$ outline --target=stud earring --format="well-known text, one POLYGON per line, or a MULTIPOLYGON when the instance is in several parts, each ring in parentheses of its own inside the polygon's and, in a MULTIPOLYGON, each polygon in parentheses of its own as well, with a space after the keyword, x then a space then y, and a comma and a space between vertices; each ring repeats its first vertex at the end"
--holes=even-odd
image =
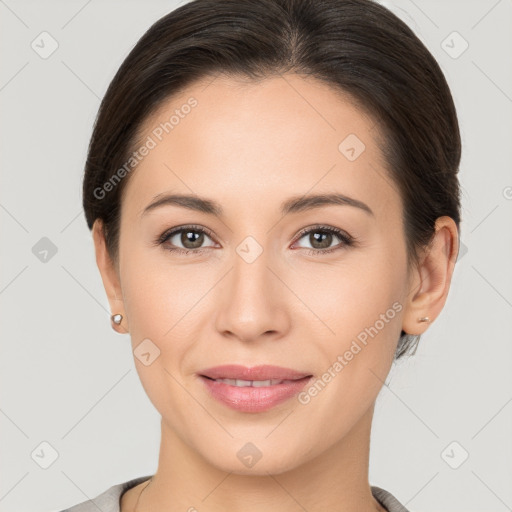
POLYGON ((421 317, 423 318, 419 318, 418 321, 419 322, 430 322, 430 321, 429 317, 421 317))
POLYGON ((111 316, 111 318, 112 322, 117 325, 120 325, 123 317, 121 314, 115 314, 111 316))

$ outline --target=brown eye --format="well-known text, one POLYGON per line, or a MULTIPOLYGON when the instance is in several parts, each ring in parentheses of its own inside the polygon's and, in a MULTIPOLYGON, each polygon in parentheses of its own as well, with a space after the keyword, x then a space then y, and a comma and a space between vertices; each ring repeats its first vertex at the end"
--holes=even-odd
POLYGON ((214 244, 207 232, 203 228, 195 227, 183 227, 166 232, 159 239, 159 244, 166 245, 167 250, 187 253, 190 252, 202 252, 203 249, 214 246, 214 244), (207 239, 211 240, 212 244, 205 246, 203 245, 207 239))
POLYGON ((179 239, 186 249, 195 249, 200 248, 204 241, 205 236, 204 233, 200 233, 196 231, 186 230, 182 230, 179 239))
POLYGON ((325 249, 330 247, 333 239, 333 234, 331 233, 315 231, 316 232, 310 232, 309 237, 309 241, 314 249, 325 249))
POLYGON ((336 228, 324 226, 320 226, 307 229, 301 232, 299 240, 306 239, 310 245, 308 254, 319 255, 329 253, 353 245, 354 240, 351 236, 336 228), (337 239, 342 241, 333 247, 332 244, 337 239))

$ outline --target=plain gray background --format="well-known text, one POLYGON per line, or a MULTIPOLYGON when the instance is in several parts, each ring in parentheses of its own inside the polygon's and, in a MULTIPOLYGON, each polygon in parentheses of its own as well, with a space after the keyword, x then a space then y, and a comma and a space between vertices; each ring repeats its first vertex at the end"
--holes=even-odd
MULTIPOLYGON (((153 22, 179 5, 174 1, 48 1, 0 0, 2 65, 0 71, 2 163, 0 210, 2 233, 0 277, 1 337, 1 446, 0 511, 55 511, 95 497, 113 484, 156 471, 160 431, 159 417, 138 381, 128 336, 117 335, 110 327, 108 304, 94 258, 93 245, 81 207, 81 177, 92 125, 103 94, 124 57, 153 22), (43 59, 41 37, 48 52, 56 40, 59 48, 43 59)), ((438 60, 452 89, 459 116, 463 140, 461 252, 444 312, 425 334, 416 355, 394 366, 377 401, 371 444, 370 482, 390 491, 413 512, 497 512, 512 510, 512 116, 512 2, 508 0, 452 1, 400 0, 382 2, 410 25, 438 60)))

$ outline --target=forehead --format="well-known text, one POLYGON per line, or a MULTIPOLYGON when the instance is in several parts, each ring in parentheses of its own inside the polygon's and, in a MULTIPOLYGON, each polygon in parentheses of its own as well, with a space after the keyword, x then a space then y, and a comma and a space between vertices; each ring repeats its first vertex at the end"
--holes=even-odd
POLYGON ((274 198, 277 209, 283 197, 299 193, 321 193, 337 191, 372 204, 373 211, 395 204, 398 209, 400 200, 387 173, 378 142, 381 136, 375 121, 344 94, 315 79, 291 74, 250 82, 223 76, 202 79, 167 100, 143 123, 139 132, 139 144, 150 147, 133 171, 124 193, 123 208, 138 213, 157 195, 171 191, 208 196, 239 210, 258 209, 262 199, 269 205, 274 198))

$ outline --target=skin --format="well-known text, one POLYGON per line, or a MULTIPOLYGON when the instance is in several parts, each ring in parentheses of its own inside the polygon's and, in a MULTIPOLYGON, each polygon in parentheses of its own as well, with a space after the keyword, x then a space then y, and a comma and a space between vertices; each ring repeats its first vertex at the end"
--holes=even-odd
MULTIPOLYGON (((378 126, 346 97, 314 79, 289 74, 253 83, 223 76, 197 82, 167 102, 142 125, 142 139, 193 96, 199 103, 140 163, 129 178, 122 202, 118 261, 112 261, 106 249, 100 219, 93 226, 96 259, 112 311, 124 316, 119 332, 130 332, 133 350, 148 337, 161 353, 148 367, 134 358, 143 387, 161 416, 161 442, 157 473, 140 499, 138 510, 187 511, 191 507, 210 512, 296 512, 305 510, 385 511, 372 496, 368 479, 370 433, 375 401, 390 370, 401 329, 412 334, 422 334, 430 324, 417 322, 420 317, 436 318, 445 304, 458 250, 457 226, 450 217, 439 217, 431 250, 423 254, 420 265, 408 274, 402 218, 403 204, 387 173, 378 144, 378 126), (261 414, 235 411, 210 397, 196 372, 209 367, 231 362, 249 366, 268 363, 291 368, 321 377, 364 329, 371 326, 397 302, 403 307, 308 404, 300 404, 296 397, 261 414), (282 216, 278 208, 289 196, 338 192, 367 203, 375 215, 351 206, 330 205, 282 216), (159 194, 170 192, 207 197, 220 203, 225 213, 220 218, 174 205, 159 207, 141 217, 141 212, 159 194), (160 246, 153 242, 166 230, 191 223, 210 229, 214 236, 204 235, 203 254, 175 254, 168 247, 195 247, 177 235, 160 246), (317 224, 338 227, 357 239, 357 245, 347 246, 335 235, 323 247, 308 234, 298 237, 300 230, 317 224), (352 132, 367 146, 357 159, 350 162, 337 147, 352 132), (252 236, 264 251, 249 264, 235 250, 247 236, 252 236), (253 443, 263 456, 251 469, 243 465, 236 454, 247 442, 253 443), (338 246, 339 250, 323 255, 320 251, 338 246)), ((132 512, 146 481, 122 494, 121 512, 132 512)))

